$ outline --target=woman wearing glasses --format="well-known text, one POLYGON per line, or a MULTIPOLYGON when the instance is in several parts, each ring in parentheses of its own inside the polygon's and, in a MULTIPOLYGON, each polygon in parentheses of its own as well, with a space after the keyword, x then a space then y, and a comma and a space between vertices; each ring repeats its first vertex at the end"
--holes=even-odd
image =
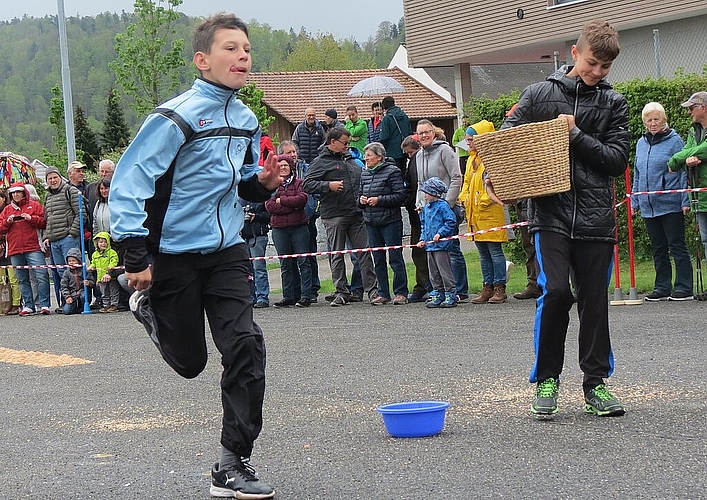
MULTIPOLYGON (((416 206, 419 211, 425 204, 424 195, 419 189, 423 182, 433 177, 437 177, 449 188, 445 199, 456 215, 457 221, 454 234, 458 234, 458 226, 464 219, 464 210, 458 203, 458 198, 462 187, 463 179, 456 154, 450 145, 437 137, 437 127, 429 120, 423 119, 418 122, 416 131, 422 148, 416 153, 416 160, 418 187, 416 206)), ((452 263, 452 269, 455 279, 456 289, 460 303, 469 301, 466 263, 460 247, 459 239, 455 239, 449 252, 452 263)))

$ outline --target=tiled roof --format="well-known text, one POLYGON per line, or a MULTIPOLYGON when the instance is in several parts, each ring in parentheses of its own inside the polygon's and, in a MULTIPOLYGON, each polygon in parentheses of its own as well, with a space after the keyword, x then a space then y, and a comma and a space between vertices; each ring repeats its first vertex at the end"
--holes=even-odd
POLYGON ((371 69, 327 71, 252 73, 248 81, 254 81, 264 93, 263 102, 293 124, 302 122, 306 107, 314 107, 320 119, 328 108, 336 108, 340 120, 345 120, 345 111, 347 106, 355 104, 361 117, 365 119, 369 117, 371 103, 381 100, 385 95, 359 98, 347 96, 347 92, 359 81, 375 75, 390 76, 405 86, 406 92, 392 94, 396 102, 412 120, 424 118, 456 118, 456 110, 452 105, 397 68, 390 69, 371 69))

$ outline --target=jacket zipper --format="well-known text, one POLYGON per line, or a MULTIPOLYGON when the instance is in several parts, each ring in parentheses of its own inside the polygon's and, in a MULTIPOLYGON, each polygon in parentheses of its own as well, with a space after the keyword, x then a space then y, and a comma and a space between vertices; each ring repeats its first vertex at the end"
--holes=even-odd
MULTIPOLYGON (((574 239, 575 231, 576 220, 577 210, 577 194, 576 190, 575 177, 575 169, 574 160, 571 154, 571 147, 570 149, 570 159, 571 179, 571 183, 575 188, 572 192, 573 194, 573 206, 572 221, 570 235, 571 239, 574 239)), ((580 87, 581 85, 579 80, 576 85, 575 94, 574 110, 575 124, 576 125, 577 114, 578 108, 578 100, 580 87)))
POLYGON ((225 233, 221 223, 220 207, 222 202, 228 195, 235 186, 235 167, 230 155, 230 148, 232 137, 230 134, 230 124, 228 120, 228 107, 233 97, 237 94, 237 90, 234 90, 230 97, 228 98, 224 107, 224 118, 226 125, 229 130, 229 135, 226 148, 226 153, 227 159, 232 169, 231 171, 232 177, 229 186, 221 197, 220 197, 216 206, 216 213, 217 223, 220 234, 220 239, 219 244, 217 247, 217 251, 221 250, 225 239, 225 233))

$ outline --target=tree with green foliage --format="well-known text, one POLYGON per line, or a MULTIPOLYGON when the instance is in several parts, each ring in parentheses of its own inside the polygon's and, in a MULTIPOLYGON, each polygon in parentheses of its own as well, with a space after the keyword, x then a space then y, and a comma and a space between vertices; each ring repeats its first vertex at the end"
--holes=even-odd
POLYGON ((289 71, 343 70, 348 69, 371 68, 375 67, 375 60, 371 57, 353 57, 356 51, 352 42, 349 48, 342 48, 336 40, 329 34, 311 38, 305 34, 304 38, 301 33, 299 39, 293 51, 283 64, 282 71, 289 71))
POLYGON ((250 83, 239 90, 238 96, 244 104, 250 108, 254 113, 263 132, 266 133, 270 124, 275 120, 275 117, 268 115, 266 107, 262 102, 264 92, 254 83, 250 83))
POLYGON ((75 140, 77 149, 84 151, 80 157, 77 153, 77 158, 83 162, 89 171, 96 171, 96 165, 100 158, 100 151, 96 136, 89 126, 86 116, 80 105, 76 106, 74 123, 75 129, 75 140))
POLYGON ((57 166, 59 168, 66 166, 68 163, 68 156, 66 146, 66 132, 64 118, 64 110, 63 95, 60 87, 56 84, 51 90, 52 97, 50 101, 50 112, 49 121, 56 131, 56 135, 52 136, 53 151, 43 147, 42 154, 42 160, 45 164, 57 166))
POLYGON ((117 91, 112 87, 108 93, 106 108, 106 115, 103 132, 101 136, 103 143, 103 148, 105 152, 120 151, 128 146, 130 139, 130 132, 125 120, 123 113, 118 101, 117 91))
POLYGON ((175 37, 176 30, 175 25, 181 16, 176 10, 183 0, 135 0, 134 7, 138 22, 129 24, 124 33, 116 35, 116 47, 117 57, 109 66, 115 72, 117 82, 126 95, 133 98, 132 106, 140 114, 148 113, 166 99, 180 84, 179 69, 185 66, 183 50, 184 39, 175 37))

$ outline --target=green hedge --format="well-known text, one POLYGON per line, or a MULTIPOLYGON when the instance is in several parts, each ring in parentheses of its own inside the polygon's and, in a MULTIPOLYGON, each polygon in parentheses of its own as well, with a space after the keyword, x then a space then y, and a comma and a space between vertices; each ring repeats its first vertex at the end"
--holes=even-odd
MULTIPOLYGON (((631 135, 630 170, 632 175, 636 143, 645 131, 641 116, 641 112, 645 104, 652 101, 660 102, 664 107, 671 127, 685 139, 691 124, 691 116, 681 105, 694 92, 707 90, 707 64, 702 75, 677 73, 672 79, 636 79, 616 84, 615 89, 626 97, 628 104, 631 135)), ((520 92, 516 90, 493 99, 486 96, 472 98, 463 105, 464 115, 470 119, 470 123, 475 123, 483 119, 491 121, 498 129, 503 122, 506 113, 519 98, 520 92)), ((650 244, 642 219, 638 216, 634 221, 634 248, 637 259, 652 259, 650 244)), ((620 250, 622 258, 628 258, 627 217, 626 207, 622 206, 618 211, 620 250)), ((690 214, 687 219, 687 230, 686 239, 693 252, 700 244, 699 237, 695 230, 694 216, 690 214)), ((522 262, 525 258, 520 238, 506 245, 506 252, 515 262, 522 262)), ((619 178, 616 185, 617 199, 621 200, 626 192, 624 178, 619 178)), ((511 208, 511 216, 514 221, 516 216, 511 208)))

